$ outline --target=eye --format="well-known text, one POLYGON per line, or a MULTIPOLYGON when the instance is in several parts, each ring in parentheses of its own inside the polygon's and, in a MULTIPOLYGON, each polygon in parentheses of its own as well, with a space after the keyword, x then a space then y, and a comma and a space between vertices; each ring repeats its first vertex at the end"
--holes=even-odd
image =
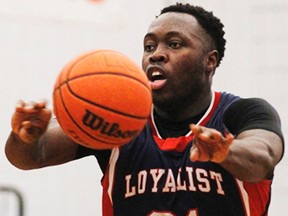
POLYGON ((170 48, 174 49, 178 49, 182 47, 182 44, 178 41, 170 41, 168 45, 170 48))
POLYGON ((148 40, 144 42, 144 51, 147 52, 153 52, 151 51, 155 50, 155 47, 158 45, 154 42, 156 41, 148 40))
POLYGON ((150 44, 145 44, 144 47, 144 51, 147 52, 152 52, 154 50, 154 46, 150 44))

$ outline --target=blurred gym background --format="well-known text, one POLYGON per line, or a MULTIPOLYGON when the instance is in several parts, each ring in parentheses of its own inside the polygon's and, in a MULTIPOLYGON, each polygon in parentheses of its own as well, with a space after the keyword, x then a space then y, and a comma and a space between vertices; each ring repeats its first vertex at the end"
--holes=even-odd
MULTIPOLYGON (((10 132, 10 119, 16 103, 19 99, 28 100, 38 100, 43 98, 49 101, 48 107, 52 107, 52 89, 57 75, 66 62, 83 52, 95 49, 113 49, 123 52, 140 64, 142 53, 142 39, 150 23, 163 7, 176 2, 172 0, 31 0, 0 0, 0 98, 1 102, 0 111, 0 216, 61 216, 65 215, 74 216, 101 216, 101 172, 95 159, 91 157, 59 166, 30 171, 21 171, 11 165, 6 158, 4 152, 4 147, 7 137, 10 132)), ((194 1, 180 1, 202 6, 211 11, 222 20, 225 26, 227 45, 225 57, 214 77, 214 90, 221 91, 227 91, 245 97, 261 97, 269 101, 278 111, 282 119, 284 136, 288 135, 287 125, 288 121, 288 72, 287 52, 288 48, 288 2, 284 0, 245 0, 239 1, 217 0, 196 0, 194 1)), ((269 216, 285 215, 288 210, 287 200, 288 188, 288 159, 285 155, 280 164, 276 167, 269 216)))

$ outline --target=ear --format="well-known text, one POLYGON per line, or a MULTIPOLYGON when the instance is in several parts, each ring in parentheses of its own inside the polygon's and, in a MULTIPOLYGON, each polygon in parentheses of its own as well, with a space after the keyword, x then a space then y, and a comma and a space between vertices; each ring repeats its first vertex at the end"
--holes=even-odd
POLYGON ((217 50, 213 50, 209 52, 208 51, 207 58, 206 67, 207 65, 207 71, 211 73, 212 71, 212 75, 214 75, 215 70, 217 67, 218 63, 219 55, 217 50))

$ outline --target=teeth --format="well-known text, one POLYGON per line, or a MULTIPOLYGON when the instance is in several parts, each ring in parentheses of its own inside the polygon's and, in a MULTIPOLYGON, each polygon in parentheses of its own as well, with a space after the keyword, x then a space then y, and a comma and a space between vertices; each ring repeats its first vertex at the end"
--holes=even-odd
POLYGON ((162 73, 158 71, 154 71, 153 73, 152 71, 151 77, 151 81, 154 81, 163 79, 163 77, 162 73))
POLYGON ((156 71, 152 73, 152 76, 160 76, 162 74, 160 72, 156 71))

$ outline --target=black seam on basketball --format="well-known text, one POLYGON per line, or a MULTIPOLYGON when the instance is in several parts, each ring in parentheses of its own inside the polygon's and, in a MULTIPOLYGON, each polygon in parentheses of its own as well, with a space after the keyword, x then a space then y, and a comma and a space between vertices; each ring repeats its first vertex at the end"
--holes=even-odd
POLYGON ((148 88, 147 83, 143 82, 140 80, 132 76, 125 74, 120 74, 116 72, 91 72, 88 74, 84 74, 76 76, 72 78, 70 78, 66 77, 66 80, 59 84, 58 88, 70 81, 83 77, 95 75, 110 75, 121 76, 125 77, 130 78, 138 82, 144 86, 149 91, 150 91, 149 86, 148 88))
MULTIPOLYGON (((102 105, 97 103, 92 102, 85 98, 81 97, 76 94, 75 93, 71 88, 69 84, 69 81, 73 80, 75 78, 67 80, 66 79, 65 85, 66 83, 69 90, 75 97, 80 99, 90 104, 97 106, 101 108, 115 113, 118 114, 128 117, 136 119, 138 119, 142 120, 147 118, 149 116, 137 116, 122 112, 119 111, 102 105)), ((108 72, 110 73, 103 72, 102 75, 106 74, 110 74, 119 75, 118 73, 114 73, 108 72)), ((134 78, 126 75, 124 75, 124 77, 128 77, 133 79, 134 78)), ((100 73, 96 73, 94 74, 90 74, 88 75, 93 75, 97 74, 98 75, 100 73)), ((82 76, 78 76, 78 78, 81 77, 88 76, 86 75, 82 76)), ((134 79, 137 81, 140 81, 136 79, 134 79)), ((141 83, 144 85, 142 82, 141 83)), ((63 84, 64 86, 64 83, 63 84)))
MULTIPOLYGON (((76 64, 78 64, 80 60, 82 60, 91 55, 95 55, 93 54, 98 53, 102 52, 102 53, 106 52, 110 53, 112 52, 116 54, 121 54, 117 52, 112 50, 99 50, 97 51, 91 52, 84 55, 75 62, 69 67, 69 72, 68 70, 67 76, 64 82, 59 84, 59 87, 63 84, 70 80, 73 80, 74 78, 69 78, 69 76, 76 64)), ((112 74, 125 76, 133 79, 137 81, 143 85, 150 91, 150 89, 145 83, 140 80, 135 78, 135 77, 123 74, 121 74, 114 72, 91 72, 91 74, 112 74)), ((110 65, 109 61, 107 59, 106 55, 104 55, 104 59, 105 59, 107 65, 110 65)), ((75 77, 75 78, 79 77, 83 76, 87 76, 87 74, 83 75, 80 75, 75 77)), ((126 68, 123 66, 118 66, 121 68, 126 68)), ((135 72, 137 72, 136 70, 135 72)), ((144 74, 144 71, 143 72, 144 74)))
POLYGON ((85 134, 94 140, 107 144, 112 145, 118 145, 118 143, 108 142, 97 138, 91 135, 84 130, 82 128, 74 119, 72 115, 70 113, 66 106, 66 104, 62 95, 62 93, 61 89, 59 89, 60 97, 62 104, 65 110, 69 117, 72 121, 77 127, 79 129, 85 134))

